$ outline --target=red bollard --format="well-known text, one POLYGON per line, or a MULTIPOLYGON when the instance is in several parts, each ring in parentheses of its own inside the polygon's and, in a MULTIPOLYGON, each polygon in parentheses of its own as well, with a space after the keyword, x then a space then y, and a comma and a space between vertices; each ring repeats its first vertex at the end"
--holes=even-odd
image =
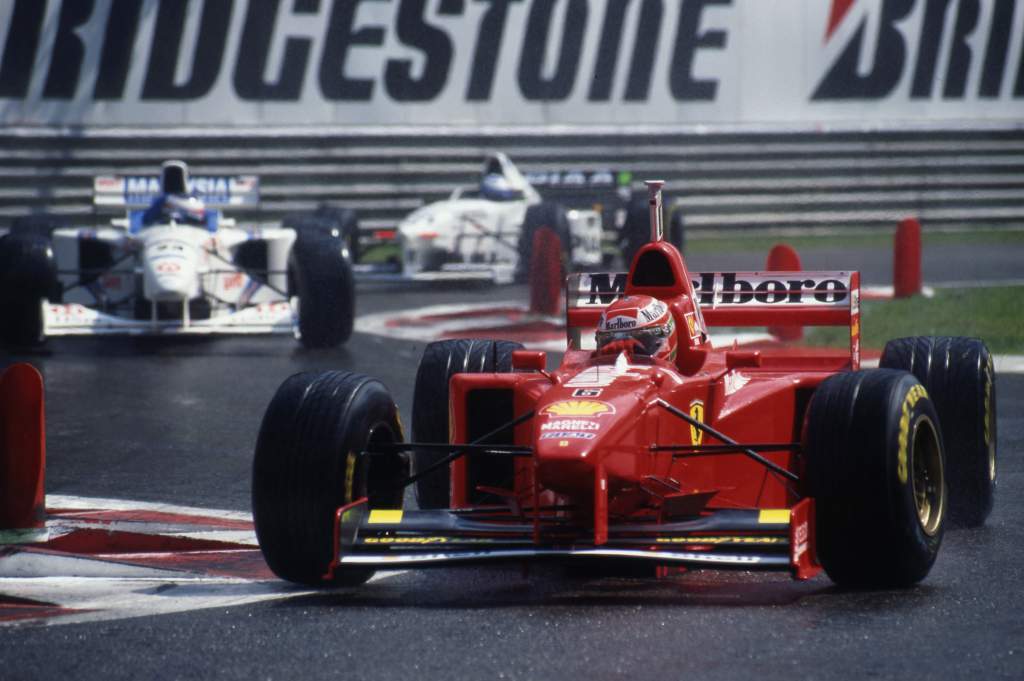
POLYGON ((32 365, 22 363, 9 366, 0 376, 0 543, 32 542, 45 540, 45 421, 42 377, 32 365))
POLYGON ((561 310, 561 300, 565 277, 565 273, 562 261, 562 246, 557 234, 551 229, 543 227, 534 232, 529 269, 530 301, 529 312, 551 316, 557 316, 561 310))
POLYGON ((898 225, 894 239, 894 272, 893 277, 895 298, 905 298, 922 293, 922 281, 921 258, 922 246, 920 222, 915 218, 904 218, 898 225))
MULTIPOLYGON (((793 247, 787 244, 776 244, 770 251, 767 258, 766 271, 801 271, 802 267, 799 255, 793 247)), ((769 327, 768 332, 782 341, 800 341, 803 336, 803 327, 797 326, 785 326, 781 327, 769 327)))

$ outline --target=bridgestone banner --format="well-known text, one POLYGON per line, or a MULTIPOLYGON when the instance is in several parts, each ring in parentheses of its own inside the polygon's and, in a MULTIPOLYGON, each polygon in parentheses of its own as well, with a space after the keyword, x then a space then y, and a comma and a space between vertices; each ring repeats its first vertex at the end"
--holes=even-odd
POLYGON ((832 123, 889 126, 935 122, 986 122, 1020 124, 1024 119, 1024 0, 0 0, 0 125, 211 125, 335 126, 452 124, 468 126, 639 125, 794 125, 805 127, 832 123))

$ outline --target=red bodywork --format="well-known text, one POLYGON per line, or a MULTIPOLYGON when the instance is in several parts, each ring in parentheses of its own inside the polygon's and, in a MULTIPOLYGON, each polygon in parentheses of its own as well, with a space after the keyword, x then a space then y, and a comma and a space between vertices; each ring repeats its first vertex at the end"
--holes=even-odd
POLYGON ((519 454, 514 460, 514 481, 508 488, 482 490, 472 484, 475 453, 451 463, 451 510, 412 512, 374 521, 362 503, 338 511, 338 565, 360 561, 376 565, 444 562, 454 560, 575 555, 641 557, 657 562, 789 569, 796 578, 810 578, 820 569, 814 561, 813 504, 801 479, 800 447, 805 411, 815 388, 829 375, 859 367, 859 284, 857 272, 703 273, 692 279, 678 250, 655 240, 639 250, 628 275, 572 275, 567 284, 569 348, 557 370, 545 372, 542 353, 521 351, 513 356, 513 373, 455 374, 450 383, 450 443, 470 443, 480 434, 471 421, 481 401, 495 394, 512 394, 512 416, 521 418, 508 445, 519 454), (681 351, 673 363, 625 354, 601 355, 587 347, 602 309, 619 295, 647 294, 668 302, 681 332, 681 351), (768 326, 841 325, 850 327, 850 351, 824 351, 766 346, 759 349, 711 348, 707 326, 768 326), (473 506, 483 490, 504 501, 503 505, 473 506))

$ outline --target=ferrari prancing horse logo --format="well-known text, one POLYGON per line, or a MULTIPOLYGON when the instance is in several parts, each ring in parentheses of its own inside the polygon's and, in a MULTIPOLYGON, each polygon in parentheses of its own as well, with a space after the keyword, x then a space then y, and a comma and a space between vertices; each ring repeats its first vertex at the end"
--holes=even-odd
MULTIPOLYGON (((702 400, 696 399, 689 404, 689 413, 692 418, 699 422, 703 423, 705 410, 704 403, 702 400)), ((698 446, 702 444, 703 440, 704 431, 691 424, 690 426, 691 440, 693 445, 698 446)))

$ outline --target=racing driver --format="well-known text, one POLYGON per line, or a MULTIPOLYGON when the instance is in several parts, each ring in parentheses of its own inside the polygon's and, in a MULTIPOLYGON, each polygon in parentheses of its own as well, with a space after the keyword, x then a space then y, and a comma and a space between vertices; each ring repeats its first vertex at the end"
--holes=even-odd
POLYGON ((616 354, 624 351, 637 355, 644 355, 671 362, 676 359, 678 348, 678 335, 675 322, 667 304, 648 295, 632 295, 620 299, 609 305, 601 315, 596 334, 597 355, 616 354))

